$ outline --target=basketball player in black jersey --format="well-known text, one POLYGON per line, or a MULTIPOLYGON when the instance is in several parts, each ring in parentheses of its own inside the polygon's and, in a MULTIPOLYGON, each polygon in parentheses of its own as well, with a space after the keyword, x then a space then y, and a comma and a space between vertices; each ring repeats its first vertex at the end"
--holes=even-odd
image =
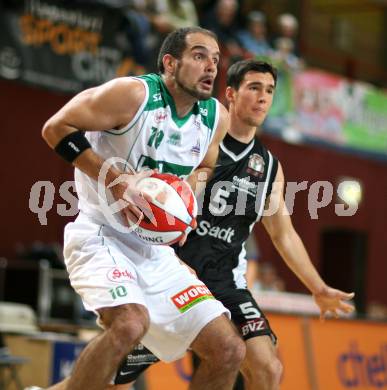
MULTIPOLYGON (((199 278, 206 283, 216 298, 221 301, 231 312, 233 321, 246 343, 247 353, 241 369, 247 390, 273 390, 279 388, 282 367, 277 355, 274 335, 266 318, 247 288, 245 279, 246 263, 244 245, 255 223, 262 222, 275 246, 288 266, 312 293, 323 317, 328 313, 338 316, 340 311, 347 313, 354 309, 347 301, 355 296, 327 286, 321 278, 312 263, 301 240, 293 226, 284 201, 284 174, 280 163, 262 144, 257 136, 257 129, 263 122, 271 106, 276 84, 276 70, 267 63, 254 60, 245 60, 232 65, 228 72, 226 96, 228 101, 231 122, 229 131, 220 146, 219 158, 212 178, 207 185, 204 193, 202 212, 198 219, 198 228, 189 235, 186 245, 177 249, 178 257, 195 270, 199 278), (265 206, 274 213, 264 213, 265 206)), ((144 365, 138 365, 139 358, 130 355, 117 373, 115 383, 127 383, 136 379, 137 373, 148 366, 152 360, 148 350, 141 349, 135 353, 143 356, 144 365)), ((115 386, 116 390, 128 387, 115 386)))
MULTIPOLYGON (((186 244, 177 250, 178 257, 195 270, 199 278, 206 283, 216 298, 222 302, 231 312, 233 321, 246 343, 247 353, 241 369, 247 390, 272 390, 279 389, 282 367, 277 355, 275 343, 276 339, 266 318, 247 288, 244 276, 246 269, 244 245, 255 223, 261 221, 285 262, 312 293, 323 318, 328 312, 338 317, 339 311, 350 313, 354 308, 346 302, 354 296, 332 288, 326 285, 317 272, 310 259, 300 238, 294 229, 284 201, 284 175, 280 163, 262 144, 256 134, 271 106, 276 84, 276 70, 267 63, 254 60, 245 60, 232 65, 228 72, 228 86, 226 92, 231 120, 230 129, 220 146, 219 158, 212 178, 207 185, 204 194, 202 212, 198 219, 198 228, 189 235, 186 244), (276 212, 264 216, 265 205, 276 212)), ((134 381, 140 373, 157 360, 148 350, 140 345, 122 364, 116 375, 114 390, 123 390, 128 388, 127 384, 134 381)))

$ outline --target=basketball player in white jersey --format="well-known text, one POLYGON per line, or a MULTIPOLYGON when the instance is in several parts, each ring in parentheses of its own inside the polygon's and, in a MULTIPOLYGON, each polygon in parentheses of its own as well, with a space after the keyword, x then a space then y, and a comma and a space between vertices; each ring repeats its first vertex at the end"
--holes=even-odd
POLYGON ((145 199, 150 199, 136 189, 136 183, 153 172, 142 168, 156 168, 160 171, 174 173, 182 177, 190 175, 192 185, 200 172, 211 172, 217 157, 219 144, 228 128, 227 110, 215 99, 211 98, 219 57, 219 48, 215 35, 209 31, 195 27, 176 30, 167 37, 160 50, 158 65, 161 75, 146 75, 138 78, 126 77, 113 80, 101 86, 81 92, 47 121, 43 129, 43 137, 52 149, 74 165, 80 212, 75 222, 67 225, 65 230, 64 253, 71 284, 80 295, 86 308, 97 313, 104 332, 87 345, 77 361, 71 377, 61 388, 70 390, 105 389, 123 358, 140 341, 161 360, 172 361, 181 357, 190 346, 203 360, 190 385, 190 389, 231 389, 245 352, 245 345, 224 315, 229 313, 212 295, 204 285, 181 264, 170 247, 149 245, 141 241, 134 232, 126 233, 124 227, 127 221, 142 218, 147 211, 145 199), (122 212, 114 214, 112 208, 117 206, 122 212))

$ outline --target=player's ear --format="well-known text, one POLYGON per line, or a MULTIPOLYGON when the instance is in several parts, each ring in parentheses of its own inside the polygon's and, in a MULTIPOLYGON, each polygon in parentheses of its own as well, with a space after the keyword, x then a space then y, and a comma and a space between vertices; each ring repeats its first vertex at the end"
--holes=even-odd
POLYGON ((177 62, 177 59, 170 54, 165 54, 163 58, 163 62, 164 68, 166 73, 174 74, 177 62))
POLYGON ((228 102, 229 103, 234 102, 235 98, 235 89, 229 86, 226 89, 225 95, 228 102))

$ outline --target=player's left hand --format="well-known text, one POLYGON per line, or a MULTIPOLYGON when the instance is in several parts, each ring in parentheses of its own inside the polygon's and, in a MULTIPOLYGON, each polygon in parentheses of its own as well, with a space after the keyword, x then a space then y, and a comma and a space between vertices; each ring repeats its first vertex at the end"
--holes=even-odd
POLYGON ((354 297, 355 293, 347 293, 337 289, 332 288, 328 286, 321 292, 313 295, 315 301, 320 309, 320 319, 324 319, 328 315, 330 314, 337 318, 339 317, 340 312, 345 313, 350 313, 354 311, 354 306, 346 302, 350 300, 354 297))

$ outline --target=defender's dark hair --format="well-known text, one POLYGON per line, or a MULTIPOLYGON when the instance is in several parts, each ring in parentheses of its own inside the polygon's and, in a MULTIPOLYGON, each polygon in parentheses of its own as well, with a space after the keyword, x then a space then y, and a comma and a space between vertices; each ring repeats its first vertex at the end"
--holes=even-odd
POLYGON ((273 77, 275 86, 277 82, 277 70, 270 63, 258 60, 250 59, 235 62, 228 70, 227 75, 227 85, 237 90, 238 90, 243 80, 246 73, 250 71, 262 73, 270 73, 273 77))
POLYGON ((163 42, 158 55, 157 66, 160 73, 164 73, 164 69, 163 60, 164 55, 169 54, 178 59, 180 59, 184 50, 186 49, 186 39, 187 35, 194 33, 201 33, 209 36, 213 38, 218 41, 216 34, 211 31, 197 26, 181 28, 175 30, 168 34, 163 42))

